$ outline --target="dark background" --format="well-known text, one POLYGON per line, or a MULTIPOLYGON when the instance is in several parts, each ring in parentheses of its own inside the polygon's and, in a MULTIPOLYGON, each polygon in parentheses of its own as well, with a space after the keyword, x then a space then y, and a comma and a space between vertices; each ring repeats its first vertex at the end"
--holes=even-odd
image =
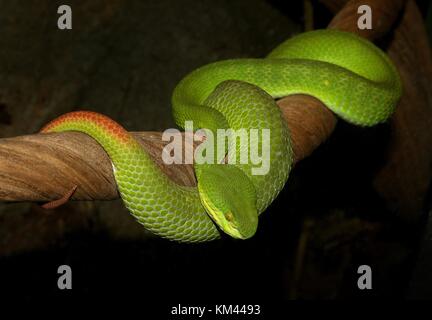
MULTIPOLYGON (((390 298, 431 298, 432 278, 416 274, 419 252, 427 221, 428 204, 418 220, 408 222, 379 197, 371 186, 374 174, 383 163, 390 132, 388 124, 369 129, 355 128, 340 121, 333 135, 309 157, 295 167, 285 188, 271 206, 261 217, 257 235, 249 241, 236 241, 226 237, 219 241, 190 245, 178 244, 154 237, 132 220, 120 201, 69 203, 47 215, 35 204, 1 204, 0 212, 0 294, 27 300, 65 298, 77 299, 138 298, 149 304, 191 302, 212 303, 283 301, 291 299, 390 298), (57 287, 57 267, 63 264, 71 265, 73 272, 73 291, 60 291, 57 287), (360 291, 357 287, 357 267, 364 264, 371 265, 373 273, 373 290, 360 291)), ((0 132, 3 137, 34 133, 47 121, 63 113, 84 108, 107 114, 132 131, 161 130, 174 126, 170 111, 170 97, 175 84, 188 72, 201 65, 220 59, 263 56, 284 39, 301 31, 303 23, 303 1, 262 0, 178 1, 69 1, 73 11, 73 30, 61 31, 56 28, 58 2, 45 1, 0 1, 0 132)), ((333 15, 317 2, 313 2, 316 28, 325 27, 333 15)), ((418 2, 426 16, 428 1, 418 2)))

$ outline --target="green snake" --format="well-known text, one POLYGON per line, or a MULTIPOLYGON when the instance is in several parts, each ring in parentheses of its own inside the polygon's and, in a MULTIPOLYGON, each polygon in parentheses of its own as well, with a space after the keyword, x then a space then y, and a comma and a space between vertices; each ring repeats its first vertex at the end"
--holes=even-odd
MULTIPOLYGON (((149 230, 162 237, 182 242, 197 242, 213 240, 220 237, 222 231, 235 238, 247 239, 254 235, 258 224, 258 217, 276 197, 286 182, 292 165, 292 154, 289 130, 274 99, 294 94, 305 94, 317 98, 336 114, 348 122, 362 126, 370 126, 386 121, 393 112, 401 94, 401 83, 398 73, 386 54, 370 42, 350 33, 332 30, 317 30, 298 35, 284 42, 263 59, 234 59, 212 63, 195 70, 185 77, 174 90, 172 100, 174 118, 178 126, 184 127, 185 121, 193 121, 194 129, 206 128, 208 133, 216 133, 218 129, 246 130, 255 129, 270 129, 270 138, 268 147, 270 163, 268 173, 261 175, 252 174, 253 163, 222 163, 194 164, 198 187, 188 187, 176 184, 161 171, 139 144, 123 127, 104 115, 87 111, 82 111, 67 113, 52 121, 43 128, 41 132, 79 131, 90 135, 103 147, 112 161, 115 179, 121 196, 130 213, 149 230)), ((239 154, 242 150, 231 141, 225 148, 239 154)), ((262 145, 263 135, 259 134, 249 141, 262 145)))

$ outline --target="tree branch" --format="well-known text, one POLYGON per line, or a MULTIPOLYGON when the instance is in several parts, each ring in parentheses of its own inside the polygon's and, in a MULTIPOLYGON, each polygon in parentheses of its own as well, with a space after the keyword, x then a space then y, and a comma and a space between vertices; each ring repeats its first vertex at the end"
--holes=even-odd
MULTIPOLYGON (((47 201, 58 199, 75 185, 79 186, 72 199, 79 200, 106 200, 118 198, 118 194, 109 158, 100 146, 92 139, 84 134, 72 132, 65 133, 37 134, 4 139, 0 139, 0 201, 47 201)), ((296 162, 306 157, 332 133, 336 123, 336 118, 321 102, 309 96, 295 95, 278 100, 278 104, 290 129, 296 162)), ((361 5, 370 3, 373 8, 375 26, 373 30, 361 31, 357 30, 357 8, 360 1, 350 1, 334 18, 328 27, 357 33, 372 40, 389 32, 403 6, 404 1, 382 1, 361 1, 361 5)), ((142 132, 134 134, 164 172, 173 180, 182 185, 196 185, 192 165, 164 165, 161 159, 162 150, 166 143, 161 140, 161 132, 142 132)))

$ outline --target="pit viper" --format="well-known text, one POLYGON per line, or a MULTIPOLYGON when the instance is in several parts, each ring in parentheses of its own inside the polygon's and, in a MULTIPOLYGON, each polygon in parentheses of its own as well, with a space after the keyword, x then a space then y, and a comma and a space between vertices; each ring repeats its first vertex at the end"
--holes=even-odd
MULTIPOLYGON (((172 100, 174 118, 178 126, 184 127, 185 121, 193 121, 194 130, 206 127, 208 133, 215 133, 219 129, 270 130, 270 141, 260 148, 268 148, 270 163, 268 173, 260 175, 252 174, 253 163, 209 163, 195 164, 194 168, 197 179, 197 187, 188 187, 176 184, 161 171, 133 137, 120 125, 106 116, 94 112, 80 111, 65 114, 47 124, 40 132, 81 131, 93 137, 106 151, 112 162, 115 178, 121 197, 131 214, 149 230, 160 236, 181 242, 199 242, 212 240, 220 237, 222 231, 235 238, 248 239, 256 232, 259 214, 263 212, 280 192, 288 178, 293 159, 289 130, 274 99, 294 94, 306 94, 318 99, 342 119, 359 126, 371 126, 386 121, 394 110, 402 91, 400 78, 396 69, 386 54, 372 43, 351 33, 333 30, 316 30, 297 35, 283 42, 266 57, 261 59, 231 59, 208 64, 193 71, 180 81, 174 90, 172 100)), ((262 144, 264 134, 258 134, 248 142, 262 144)), ((234 144, 234 153, 239 154, 244 150, 234 144)))

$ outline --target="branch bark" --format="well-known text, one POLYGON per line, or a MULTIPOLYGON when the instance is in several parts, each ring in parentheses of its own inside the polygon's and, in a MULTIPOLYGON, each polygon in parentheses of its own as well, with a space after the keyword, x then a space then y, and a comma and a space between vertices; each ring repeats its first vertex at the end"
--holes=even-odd
MULTIPOLYGON (((109 159, 101 147, 92 138, 80 133, 69 132, 44 135, 37 134, 4 139, 0 139, 0 201, 46 201, 58 199, 74 185, 79 186, 72 199, 79 200, 106 200, 118 198, 118 194, 109 159)), ((278 104, 290 129, 296 162, 306 157, 331 134, 337 121, 334 115, 320 102, 312 97, 301 95, 294 95, 279 100, 278 104)), ((374 39, 389 32, 403 7, 404 1, 383 1, 361 1, 361 4, 369 4, 373 7, 374 26, 373 30, 361 31, 357 30, 357 8, 360 1, 350 1, 334 18, 328 28, 355 32, 369 39, 374 39)), ((161 139, 161 132, 141 132, 134 134, 160 167, 164 173, 177 183, 190 186, 196 184, 192 165, 164 165, 160 157, 165 143, 161 139)))

